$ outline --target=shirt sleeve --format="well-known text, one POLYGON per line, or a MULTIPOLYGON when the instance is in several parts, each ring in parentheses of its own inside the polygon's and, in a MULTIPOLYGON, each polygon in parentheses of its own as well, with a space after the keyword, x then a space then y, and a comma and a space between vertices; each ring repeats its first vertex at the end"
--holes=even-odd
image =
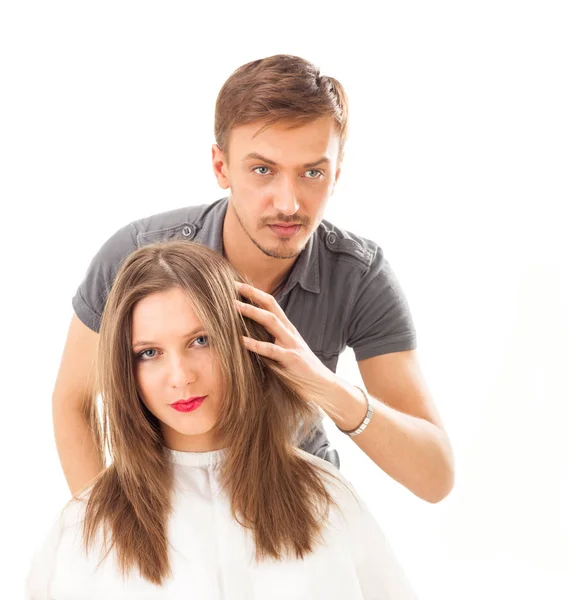
POLYGON ((416 348, 416 334, 409 306, 403 291, 390 265, 383 256, 381 251, 377 249, 375 256, 356 293, 352 306, 348 327, 347 345, 353 348, 357 362, 374 356, 416 348))
POLYGON ((33 557, 30 570, 29 570, 25 585, 25 596, 26 600, 50 600, 52 597, 50 590, 54 572, 56 556, 62 536, 63 528, 62 516, 60 516, 50 530, 42 545, 36 551, 33 557))
POLYGON ((137 248, 136 231, 131 223, 118 231, 105 242, 92 260, 84 278, 72 300, 72 304, 77 317, 88 327, 98 333, 100 329, 102 314, 112 285, 121 264, 126 257, 137 248))

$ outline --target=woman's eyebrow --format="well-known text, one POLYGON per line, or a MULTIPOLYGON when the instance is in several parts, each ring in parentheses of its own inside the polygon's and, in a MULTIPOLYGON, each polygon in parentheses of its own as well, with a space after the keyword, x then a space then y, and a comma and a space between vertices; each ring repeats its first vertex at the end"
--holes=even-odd
MULTIPOLYGON (((157 343, 153 341, 139 340, 138 340, 133 343, 132 347, 134 349, 140 346, 153 345, 157 343)), ((200 326, 188 333, 183 336, 185 338, 189 338, 203 331, 203 327, 200 326)))

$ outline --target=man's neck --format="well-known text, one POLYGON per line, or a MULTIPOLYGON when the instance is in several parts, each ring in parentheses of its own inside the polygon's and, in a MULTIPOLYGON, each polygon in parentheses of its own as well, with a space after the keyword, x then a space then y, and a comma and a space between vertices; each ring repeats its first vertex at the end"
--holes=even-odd
POLYGON ((224 254, 233 267, 250 280, 256 288, 271 294, 285 279, 291 270, 297 258, 279 259, 268 256, 261 251, 252 241, 243 229, 229 203, 223 225, 223 240, 224 254))

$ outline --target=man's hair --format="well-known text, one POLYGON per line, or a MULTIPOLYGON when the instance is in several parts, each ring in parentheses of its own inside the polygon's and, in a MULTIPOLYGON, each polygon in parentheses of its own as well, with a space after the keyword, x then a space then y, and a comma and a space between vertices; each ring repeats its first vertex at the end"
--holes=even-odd
POLYGON ((159 421, 144 405, 137 390, 135 372, 136 364, 132 344, 132 312, 137 303, 148 295, 176 288, 187 294, 207 335, 222 377, 220 411, 214 430, 226 448, 220 472, 222 486, 230 501, 233 516, 251 532, 255 543, 257 560, 290 556, 301 559, 316 548, 330 506, 336 505, 325 484, 329 472, 301 456, 294 448, 307 433, 319 415, 309 384, 291 376, 279 363, 248 351, 243 341, 243 335, 262 341, 274 341, 268 331, 255 321, 241 316, 234 301, 250 302, 238 294, 233 281, 244 281, 222 256, 199 243, 175 241, 144 246, 127 257, 116 278, 103 313, 97 359, 97 387, 103 401, 101 414, 93 400, 91 404, 91 424, 96 434, 101 459, 108 452, 111 463, 87 490, 83 537, 87 552, 103 530, 104 558, 113 550, 123 574, 135 569, 147 579, 160 585, 171 572, 168 554, 167 521, 171 511, 172 470, 159 421))
POLYGON ((338 129, 340 141, 338 163, 342 162, 348 130, 348 99, 343 87, 336 79, 321 74, 319 68, 306 60, 295 56, 281 54, 250 62, 238 68, 226 81, 218 94, 215 110, 215 137, 217 145, 226 153, 231 131, 236 126, 257 122, 264 124, 262 130, 278 122, 289 122, 291 127, 297 127, 324 116, 333 118, 338 129))

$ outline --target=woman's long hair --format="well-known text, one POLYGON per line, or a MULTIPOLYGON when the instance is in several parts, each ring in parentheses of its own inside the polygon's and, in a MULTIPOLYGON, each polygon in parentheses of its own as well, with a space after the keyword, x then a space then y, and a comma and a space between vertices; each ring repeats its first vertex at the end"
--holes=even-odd
POLYGON ((127 257, 120 270, 110 293, 102 319, 97 360, 97 387, 102 399, 102 411, 97 412, 93 402, 91 417, 102 457, 108 452, 111 464, 89 485, 83 533, 86 551, 92 547, 99 532, 103 535, 103 560, 114 550, 123 575, 135 569, 147 580, 160 584, 171 574, 168 555, 167 522, 171 510, 172 470, 158 420, 147 409, 140 399, 135 382, 135 357, 131 346, 132 314, 135 304, 150 294, 177 287, 187 293, 206 332, 223 377, 223 395, 215 429, 227 450, 220 466, 221 484, 230 501, 234 518, 252 532, 256 548, 256 559, 289 557, 301 559, 316 548, 330 508, 335 503, 325 484, 327 471, 302 458, 294 448, 320 415, 306 384, 293 378, 278 363, 248 351, 242 340, 243 335, 264 341, 274 341, 266 329, 254 321, 240 316, 234 300, 248 301, 237 293, 234 280, 244 281, 222 256, 202 245, 191 242, 167 242, 142 247, 127 257))

